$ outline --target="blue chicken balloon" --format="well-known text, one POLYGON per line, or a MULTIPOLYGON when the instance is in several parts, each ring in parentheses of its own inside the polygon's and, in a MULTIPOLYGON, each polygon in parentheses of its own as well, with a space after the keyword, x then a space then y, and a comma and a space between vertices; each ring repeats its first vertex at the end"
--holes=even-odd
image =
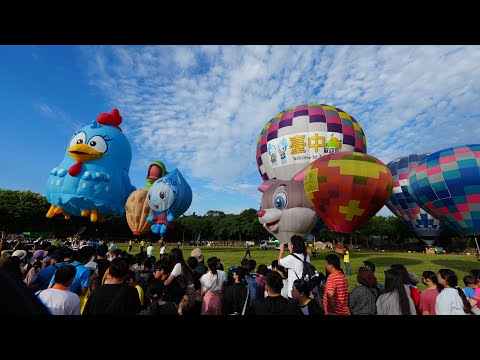
POLYGON ((151 228, 152 233, 158 234, 163 237, 168 229, 173 229, 173 220, 187 211, 191 204, 192 200, 192 192, 190 186, 178 170, 174 169, 170 173, 155 181, 148 191, 148 203, 153 213, 147 219, 148 222, 156 222, 151 228))
POLYGON ((67 219, 71 216, 90 216, 91 222, 104 221, 104 215, 123 215, 125 211, 125 204, 128 197, 135 188, 130 184, 129 171, 132 156, 130 143, 119 126, 123 119, 115 108, 110 114, 104 113, 99 115, 95 121, 79 130, 71 139, 62 162, 50 172, 50 176, 47 182, 46 195, 47 201, 52 204, 46 216, 50 218, 57 214, 63 214, 67 219))

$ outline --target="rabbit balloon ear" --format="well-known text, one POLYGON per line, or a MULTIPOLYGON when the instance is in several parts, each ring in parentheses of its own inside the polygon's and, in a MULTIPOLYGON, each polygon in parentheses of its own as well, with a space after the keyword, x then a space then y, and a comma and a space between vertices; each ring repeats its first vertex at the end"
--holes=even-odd
POLYGON ((277 179, 271 179, 266 181, 260 185, 259 184, 258 190, 262 192, 262 193, 266 191, 270 186, 279 182, 281 181, 277 179))
POLYGON ((306 167, 301 170, 296 174, 292 177, 292 180, 301 181, 305 180, 304 179, 305 174, 307 169, 309 165, 306 166, 306 167))

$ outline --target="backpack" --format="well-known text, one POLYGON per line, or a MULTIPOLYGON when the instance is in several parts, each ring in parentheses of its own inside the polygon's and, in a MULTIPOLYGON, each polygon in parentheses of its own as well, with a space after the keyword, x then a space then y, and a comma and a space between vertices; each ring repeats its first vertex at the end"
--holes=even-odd
POLYGON ((297 277, 297 278, 302 279, 306 282, 309 283, 314 277, 318 276, 315 266, 306 261, 299 258, 299 257, 292 253, 291 255, 297 259, 303 262, 303 267, 302 276, 300 277, 295 273, 297 277))
POLYGON ((420 299, 421 293, 419 289, 413 286, 410 286, 410 296, 412 299, 414 303, 416 309, 417 315, 421 315, 422 313, 420 309, 420 299))

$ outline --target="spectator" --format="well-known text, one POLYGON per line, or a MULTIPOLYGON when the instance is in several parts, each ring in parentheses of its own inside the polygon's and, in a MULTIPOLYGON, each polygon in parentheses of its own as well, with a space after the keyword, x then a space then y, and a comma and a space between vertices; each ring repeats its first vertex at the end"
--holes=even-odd
MULTIPOLYGON (((80 296, 86 296, 89 289, 90 281, 90 269, 84 266, 90 260, 91 256, 91 252, 88 247, 84 247, 77 251, 77 255, 78 261, 73 261, 72 263, 68 263, 69 258, 64 258, 65 261, 55 264, 59 268, 68 265, 72 265, 76 267, 76 273, 75 277, 73 281, 69 286, 69 290, 75 293, 80 296)), ((53 276, 48 287, 51 287, 54 285, 54 278, 53 276)))
POLYGON ((145 241, 143 239, 140 241, 139 248, 139 249, 140 254, 143 250, 145 245, 145 241))
MULTIPOLYGON (((5 265, 4 261, 8 261, 7 264, 11 264, 10 260, 12 257, 7 258, 0 258, 0 280, 0 302, 0 315, 4 317, 7 316, 9 317, 31 315, 48 315, 49 311, 31 290, 25 285, 20 276, 12 274, 1 266, 5 265)), ((18 269, 20 271, 19 265, 21 261, 17 258, 16 258, 18 269)), ((5 318, 4 321, 8 321, 5 318)))
POLYGON ((376 302, 380 294, 380 292, 377 286, 377 281, 372 270, 366 267, 360 267, 357 276, 358 285, 352 291, 349 296, 349 308, 352 315, 374 315, 377 313, 376 308, 376 302))
POLYGON ((67 265, 60 268, 55 272, 54 279, 54 284, 52 288, 38 291, 36 294, 41 301, 49 310, 52 315, 80 315, 80 299, 78 295, 70 291, 69 288, 75 277, 77 271, 75 267, 71 265, 67 265))
POLYGON ((194 271, 198 274, 199 278, 205 274, 208 270, 204 263, 204 257, 201 249, 200 248, 196 248, 192 250, 191 255, 192 256, 196 258, 198 262, 198 264, 194 271))
POLYGON ((201 294, 203 298, 201 311, 201 315, 222 315, 222 299, 224 285, 226 281, 226 277, 225 272, 217 269, 218 263, 216 256, 208 259, 207 263, 209 271, 200 278, 201 288, 201 294))
POLYGON ((280 250, 278 260, 278 264, 285 267, 288 271, 288 297, 291 298, 292 297, 291 292, 293 286, 293 282, 297 279, 300 279, 303 273, 303 261, 310 262, 310 258, 307 254, 304 239, 300 236, 294 235, 296 236, 292 236, 291 241, 288 245, 289 255, 283 258, 284 252, 284 244, 280 244, 280 250))
POLYGON ((326 315, 351 315, 348 306, 348 283, 345 276, 342 271, 340 265, 340 260, 338 256, 334 254, 330 254, 326 256, 326 270, 328 274, 324 292, 323 303, 326 315))
POLYGON ((145 309, 140 312, 139 315, 183 315, 183 310, 185 306, 188 302, 188 299, 186 295, 183 297, 178 306, 174 302, 170 301, 166 301, 164 294, 165 290, 165 287, 162 282, 157 280, 153 282, 151 287, 147 291, 147 295, 150 300, 150 305, 145 309))
POLYGON ((437 297, 436 302, 436 315, 468 315, 472 314, 472 307, 470 303, 467 299, 464 292, 458 287, 458 277, 456 273, 449 269, 440 269, 437 274, 438 282, 445 287, 444 288, 437 297))
POLYGON ((283 282, 281 277, 277 272, 269 271, 265 278, 265 286, 268 296, 264 299, 255 301, 253 305, 253 313, 256 315, 301 315, 296 305, 292 299, 287 299, 281 296, 281 290, 283 286, 283 282))
POLYGON ((257 276, 256 281, 258 288, 258 298, 260 299, 264 299, 265 287, 265 276, 268 270, 267 266, 263 264, 261 264, 258 268, 258 278, 257 276))
POLYGON ((385 272, 385 290, 379 297, 376 303, 377 311, 377 315, 416 315, 416 310, 412 299, 406 292, 401 272, 395 269, 390 269, 385 272))
POLYGON ((169 260, 173 267, 172 271, 168 279, 164 281, 164 285, 167 286, 176 278, 181 289, 185 291, 189 298, 189 303, 185 306, 185 310, 193 308, 195 304, 195 291, 193 277, 193 273, 188 266, 184 260, 182 251, 178 248, 173 248, 169 254, 169 260))
POLYGON ((154 254, 153 253, 154 249, 152 245, 150 244, 147 248, 147 256, 150 257, 154 254))
POLYGON ((303 315, 324 315, 324 311, 314 299, 309 287, 309 284, 302 279, 298 279, 294 281, 292 289, 292 297, 296 302, 300 310, 303 315))
POLYGON ((350 265, 349 256, 350 256, 349 249, 350 248, 346 247, 345 246, 343 254, 344 256, 344 263, 346 270, 346 275, 350 275, 352 274, 350 265))
MULTIPOLYGON (((375 272, 376 268, 373 262, 366 260, 368 261, 364 261, 362 266, 368 268, 370 268, 375 275, 375 272)), ((378 283, 377 284, 377 285, 380 291, 383 291, 384 289, 384 284, 378 283)))
MULTIPOLYGON (((154 278, 151 285, 152 287, 157 280, 161 280, 163 284, 169 277, 171 273, 173 268, 171 264, 168 260, 160 260, 155 263, 154 270, 154 278)), ((185 290, 180 288, 175 277, 170 284, 165 288, 164 293, 164 297, 165 301, 169 302, 173 301, 178 305, 182 299, 185 293, 185 290)))
POLYGON ((419 306, 420 304, 420 299, 421 295, 419 290, 416 288, 412 282, 412 279, 405 266, 401 264, 394 264, 389 267, 392 269, 398 270, 401 274, 405 289, 407 293, 412 299, 414 303, 416 310, 417 314, 421 314, 419 306))
POLYGON ((225 293, 223 307, 223 314, 229 315, 232 314, 238 315, 247 313, 247 314, 251 311, 248 307, 248 291, 246 286, 245 271, 241 267, 237 267, 232 269, 233 280, 233 284, 226 288, 225 293))
POLYGON ((247 256, 247 254, 250 258, 251 260, 250 248, 250 244, 248 242, 247 240, 245 247, 246 248, 246 252, 244 256, 245 259, 247 256))
POLYGON ((33 254, 33 261, 34 259, 33 265, 28 272, 24 280, 27 286, 31 287, 33 280, 37 275, 43 267, 44 250, 36 250, 33 254))
POLYGON ((435 306, 437 297, 444 287, 439 284, 437 276, 434 272, 430 271, 424 271, 422 274, 422 283, 428 287, 421 292, 420 301, 420 309, 422 315, 436 315, 435 306))
POLYGON ((108 269, 110 262, 110 261, 106 259, 107 254, 108 250, 107 246, 104 244, 102 244, 97 247, 96 252, 96 257, 95 261, 97 264, 97 269, 98 275, 94 285, 93 288, 102 284, 102 278, 103 280, 105 274, 108 269))
MULTIPOLYGON (((278 265, 278 259, 276 259, 272 261, 271 270, 275 271, 280 274, 282 278, 283 286, 281 292, 281 296, 288 298, 288 273, 286 268, 280 265, 278 265)), ((263 296, 265 297, 267 296, 266 289, 263 296)))
POLYGON ((250 273, 251 265, 250 267, 250 262, 248 259, 244 258, 241 262, 241 266, 245 271, 245 277, 249 291, 249 307, 252 307, 254 302, 258 299, 258 286, 256 282, 256 277, 252 274, 250 273))
POLYGON ((151 279, 153 277, 152 264, 151 260, 149 258, 145 258, 142 263, 140 271, 136 273, 135 280, 136 283, 141 286, 144 291, 147 289, 148 283, 151 279))
POLYGON ((109 282, 96 288, 88 299, 84 310, 83 315, 100 315, 104 314, 131 315, 137 314, 141 310, 141 306, 137 290, 128 284, 124 283, 124 279, 128 272, 129 267, 126 261, 121 258, 116 258, 110 263, 108 276, 109 282))
POLYGON ((34 289, 35 291, 47 289, 50 281, 52 277, 55 273, 57 266, 56 265, 57 261, 63 261, 64 253, 61 249, 56 249, 50 256, 50 262, 49 266, 42 268, 34 278, 30 286, 30 288, 34 289))
POLYGON ((200 278, 201 278, 198 273, 194 271, 195 269, 198 265, 198 261, 196 257, 192 256, 190 256, 187 260, 187 264, 192 272, 193 272, 194 279, 195 297, 195 303, 194 308, 187 312, 188 315, 200 315, 201 313, 201 308, 203 300, 202 296, 201 295, 201 285, 200 278))
POLYGON ((125 283, 133 287, 137 290, 139 297, 140 303, 143 309, 145 303, 144 299, 145 301, 144 291, 142 287, 136 283, 135 278, 136 278, 136 274, 131 270, 129 270, 125 278, 125 283))

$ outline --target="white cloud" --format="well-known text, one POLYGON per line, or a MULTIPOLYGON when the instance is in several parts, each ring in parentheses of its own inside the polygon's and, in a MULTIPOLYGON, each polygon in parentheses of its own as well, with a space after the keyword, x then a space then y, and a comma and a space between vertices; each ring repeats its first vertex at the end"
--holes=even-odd
POLYGON ((76 121, 72 119, 69 115, 57 106, 50 105, 45 102, 40 100, 35 100, 37 101, 33 101, 32 105, 36 112, 40 114, 42 117, 54 120, 60 122, 65 126, 61 127, 64 128, 66 132, 70 133, 77 130, 84 125, 81 125, 81 122, 76 121))
MULTIPOLYGON (((479 46, 186 46, 108 47, 82 47, 82 53, 87 61, 90 81, 104 92, 112 106, 119 108, 125 122, 122 127, 139 149, 138 159, 152 154, 198 179, 206 180, 211 191, 228 191, 242 184, 261 182, 255 162, 255 152, 257 137, 269 119, 289 106, 314 102, 331 104, 345 110, 357 119, 366 133, 369 153, 386 163, 399 156, 414 152, 434 151, 457 144, 478 142, 480 111, 480 87, 479 46)), ((252 194, 259 191, 251 187, 252 194)))

